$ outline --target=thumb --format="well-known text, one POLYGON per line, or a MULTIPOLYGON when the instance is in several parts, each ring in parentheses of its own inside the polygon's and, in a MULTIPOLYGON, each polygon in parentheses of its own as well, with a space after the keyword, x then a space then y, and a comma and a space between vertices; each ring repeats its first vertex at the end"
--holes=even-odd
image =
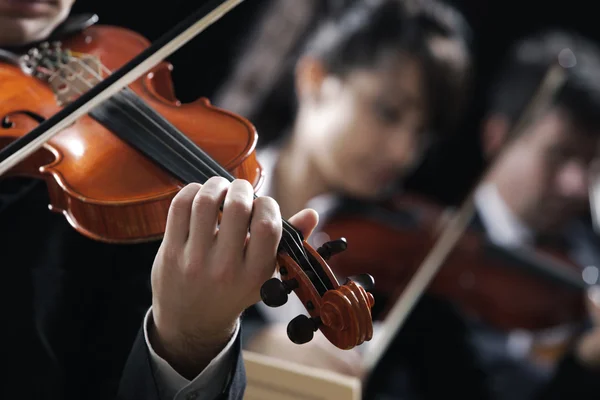
POLYGON ((297 229, 301 232, 305 239, 310 236, 317 225, 319 220, 318 214, 315 210, 311 209, 304 209, 297 213, 289 219, 290 224, 291 224, 297 229))

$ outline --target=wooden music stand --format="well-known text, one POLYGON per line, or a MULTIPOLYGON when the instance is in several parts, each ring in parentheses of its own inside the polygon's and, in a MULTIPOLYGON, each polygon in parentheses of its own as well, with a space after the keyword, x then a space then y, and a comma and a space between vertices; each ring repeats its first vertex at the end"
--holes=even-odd
POLYGON ((309 367, 292 362, 248 351, 243 351, 243 355, 247 377, 247 387, 245 393, 244 400, 361 400, 361 381, 357 378, 344 375, 319 368, 309 367))

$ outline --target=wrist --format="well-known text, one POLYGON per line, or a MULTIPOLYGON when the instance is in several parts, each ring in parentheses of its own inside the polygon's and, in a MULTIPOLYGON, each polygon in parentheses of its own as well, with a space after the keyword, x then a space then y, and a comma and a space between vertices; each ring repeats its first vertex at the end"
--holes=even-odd
POLYGON ((156 354, 162 358, 176 371, 184 378, 191 381, 203 371, 208 365, 225 347, 237 329, 237 321, 226 328, 218 330, 205 331, 201 329, 191 330, 185 330, 171 329, 175 324, 162 325, 154 320, 151 314, 148 329, 148 338, 156 354))

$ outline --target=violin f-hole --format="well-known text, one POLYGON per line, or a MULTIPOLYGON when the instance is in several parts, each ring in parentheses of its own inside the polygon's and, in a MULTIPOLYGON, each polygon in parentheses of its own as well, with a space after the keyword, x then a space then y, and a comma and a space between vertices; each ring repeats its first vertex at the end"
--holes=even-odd
POLYGON ((36 113, 26 110, 17 110, 19 111, 14 111, 7 114, 1 119, 0 126, 4 129, 10 129, 15 127, 15 123, 11 119, 10 117, 21 114, 27 116, 35 121, 40 124, 44 122, 46 119, 40 115, 36 113))

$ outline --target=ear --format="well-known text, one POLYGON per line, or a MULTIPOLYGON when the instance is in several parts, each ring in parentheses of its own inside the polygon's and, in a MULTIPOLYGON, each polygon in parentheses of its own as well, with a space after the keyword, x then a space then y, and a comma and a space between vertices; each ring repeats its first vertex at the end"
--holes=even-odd
POLYGON ((318 99, 325 79, 327 74, 323 65, 320 61, 314 58, 305 56, 298 61, 296 66, 295 83, 297 94, 300 99, 318 99))
POLYGON ((509 124, 508 120, 504 115, 495 114, 487 117, 483 123, 482 132, 482 145, 484 154, 486 158, 490 158, 496 156, 499 151, 501 150, 507 139, 509 124))

